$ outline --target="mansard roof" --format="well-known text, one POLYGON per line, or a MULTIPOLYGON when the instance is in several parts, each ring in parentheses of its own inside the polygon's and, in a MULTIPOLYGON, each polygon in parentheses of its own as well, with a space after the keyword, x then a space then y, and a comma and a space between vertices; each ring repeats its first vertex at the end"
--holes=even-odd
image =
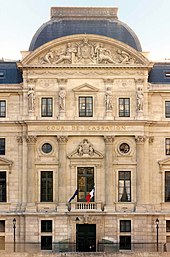
POLYGON ((51 19, 40 27, 34 35, 30 44, 29 51, 33 51, 44 44, 48 42, 61 37, 66 36, 77 34, 92 34, 104 36, 115 39, 124 43, 132 47, 138 51, 142 51, 140 42, 133 30, 129 26, 118 19, 117 14, 117 8, 89 7, 52 7, 51 10, 51 19))

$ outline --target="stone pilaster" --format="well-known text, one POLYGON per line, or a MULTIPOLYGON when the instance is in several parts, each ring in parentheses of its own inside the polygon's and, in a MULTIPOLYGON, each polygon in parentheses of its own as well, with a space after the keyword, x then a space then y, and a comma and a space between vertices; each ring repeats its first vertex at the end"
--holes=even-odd
POLYGON ((67 159, 66 152, 66 144, 68 140, 68 137, 66 136, 58 136, 57 138, 59 146, 59 177, 58 175, 59 180, 58 182, 59 188, 59 192, 58 199, 59 205, 61 205, 66 204, 67 200, 66 198, 67 194, 66 190, 67 186, 67 178, 66 161, 66 157, 67 159))
POLYGON ((105 145, 105 200, 106 208, 109 208, 109 206, 113 208, 113 206, 112 206, 114 201, 113 197, 114 193, 113 195, 114 190, 113 185, 113 154, 112 147, 114 139, 114 136, 106 136, 104 137, 105 145))
POLYGON ((35 203, 36 200, 35 195, 35 169, 34 165, 35 159, 35 144, 37 140, 37 137, 35 136, 28 136, 26 139, 28 146, 28 156, 27 173, 27 202, 30 203, 35 203))
POLYGON ((137 206, 141 205, 145 203, 145 172, 149 172, 145 170, 145 164, 144 145, 146 138, 143 136, 137 136, 135 137, 136 145, 136 151, 137 163, 136 180, 136 200, 137 206))

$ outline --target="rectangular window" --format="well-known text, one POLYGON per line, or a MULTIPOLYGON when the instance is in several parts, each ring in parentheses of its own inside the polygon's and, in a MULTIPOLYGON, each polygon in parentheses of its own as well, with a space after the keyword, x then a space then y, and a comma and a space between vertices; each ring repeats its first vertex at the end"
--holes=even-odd
POLYGON ((92 117, 93 115, 93 97, 79 97, 79 117, 92 117))
POLYGON ((170 202, 170 171, 166 171, 165 174, 165 202, 170 202))
POLYGON ((165 101, 165 116, 166 118, 170 118, 170 101, 165 101))
POLYGON ((0 232, 5 232, 5 220, 0 220, 0 232))
POLYGON ((6 101, 4 100, 0 100, 0 117, 6 117, 6 101))
POLYGON ((6 172, 1 171, 0 174, 0 202, 6 202, 6 172))
POLYGON ((41 236, 41 250, 52 250, 52 236, 41 236))
POLYGON ((0 138, 0 155, 5 155, 5 138, 0 138))
POLYGON ((41 202, 52 202, 53 200, 53 172, 51 171, 42 171, 41 174, 41 202))
POLYGON ((0 250, 5 250, 5 236, 0 236, 0 250))
POLYGON ((122 250, 131 250, 131 236, 120 236, 120 244, 119 248, 122 250))
POLYGON ((41 116, 44 117, 52 117, 53 113, 52 115, 53 105, 53 99, 51 98, 42 98, 41 101, 41 116))
POLYGON ((131 200, 131 172, 129 171, 119 171, 119 183, 118 188, 119 186, 118 198, 119 202, 130 202, 131 200))
POLYGON ((41 220, 41 232, 52 232, 52 220, 41 220))
POLYGON ((166 232, 170 232, 170 220, 166 220, 166 232))
POLYGON ((119 117, 130 117, 130 98, 119 98, 119 117))
POLYGON ((131 220, 120 220, 120 232, 131 232, 131 220))
MULTIPOLYGON (((79 167, 78 170, 78 183, 77 181, 78 189, 78 201, 80 202, 84 202, 86 201, 86 197, 89 192, 94 188, 94 168, 92 167, 79 167)), ((94 202, 94 197, 89 201, 94 202)))
POLYGON ((166 149, 165 148, 166 151, 166 155, 170 155, 170 138, 166 138, 166 147, 165 145, 166 149))

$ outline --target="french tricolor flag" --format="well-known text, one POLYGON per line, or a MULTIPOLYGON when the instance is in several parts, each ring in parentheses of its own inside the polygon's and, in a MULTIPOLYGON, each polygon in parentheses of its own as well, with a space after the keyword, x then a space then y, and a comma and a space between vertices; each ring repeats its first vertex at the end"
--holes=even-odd
POLYGON ((86 198, 86 202, 89 203, 91 198, 95 197, 94 196, 95 191, 95 187, 89 192, 91 193, 87 194, 86 198))

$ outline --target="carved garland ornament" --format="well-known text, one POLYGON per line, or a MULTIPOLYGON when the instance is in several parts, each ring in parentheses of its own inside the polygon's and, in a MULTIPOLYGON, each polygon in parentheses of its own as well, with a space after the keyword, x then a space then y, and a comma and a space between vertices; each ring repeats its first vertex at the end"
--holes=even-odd
POLYGON ((109 47, 109 45, 97 42, 93 42, 89 41, 86 37, 84 39, 78 42, 67 43, 59 48, 51 49, 44 55, 40 57, 38 62, 41 64, 96 64, 134 64, 138 63, 138 61, 128 53, 124 51, 114 47, 109 47))

